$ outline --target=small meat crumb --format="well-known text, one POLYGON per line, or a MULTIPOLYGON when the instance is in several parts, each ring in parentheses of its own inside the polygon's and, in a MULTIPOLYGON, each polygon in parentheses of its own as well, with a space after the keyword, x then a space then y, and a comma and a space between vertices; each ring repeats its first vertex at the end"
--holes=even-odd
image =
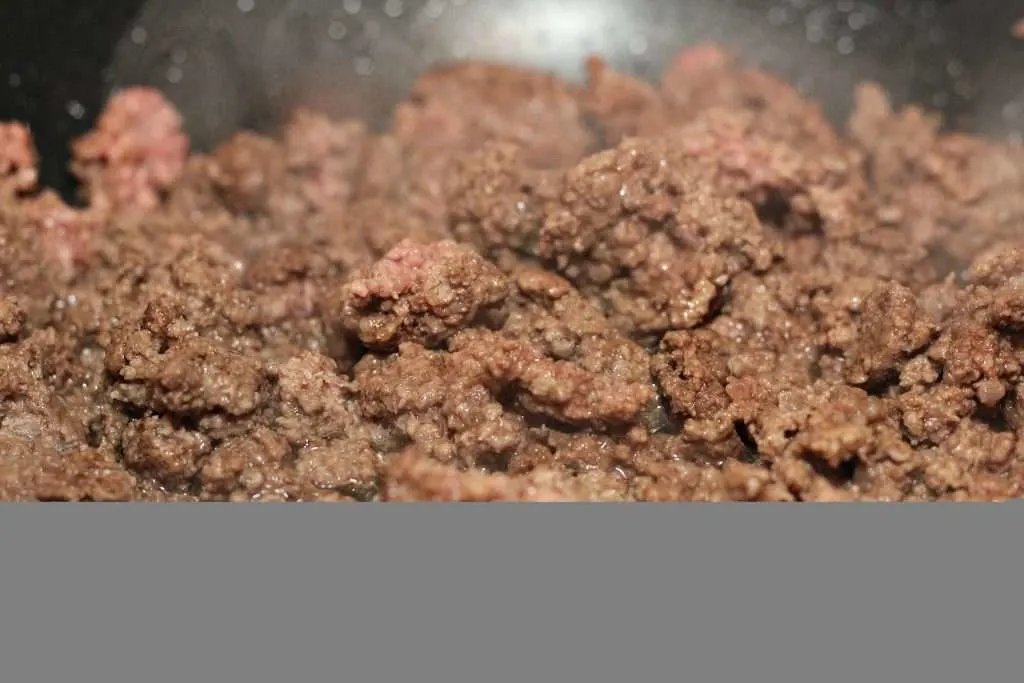
POLYGON ((189 141, 182 129, 182 118, 172 104, 157 90, 147 87, 132 87, 115 94, 108 102, 97 122, 96 128, 73 143, 73 169, 85 185, 88 200, 97 207, 151 210, 159 204, 162 193, 170 188, 182 175, 189 149, 189 141))
POLYGON ((369 268, 358 271, 341 286, 336 321, 343 328, 356 335, 363 344, 374 350, 394 349, 403 342, 415 342, 430 346, 442 343, 463 327, 472 324, 482 315, 498 307, 511 292, 510 284, 499 270, 471 249, 451 241, 444 241, 428 245, 419 245, 408 239, 402 241, 369 268))
POLYGON ((38 177, 38 157, 29 131, 23 124, 0 122, 0 192, 7 188, 16 192, 25 192, 35 189, 38 177))

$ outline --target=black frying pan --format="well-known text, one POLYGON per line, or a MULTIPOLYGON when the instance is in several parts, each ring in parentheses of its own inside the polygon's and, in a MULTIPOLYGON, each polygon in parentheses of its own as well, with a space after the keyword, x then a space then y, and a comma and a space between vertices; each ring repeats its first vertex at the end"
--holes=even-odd
POLYGON ((916 101, 945 114, 949 125, 992 136, 1019 135, 1024 128, 1024 41, 1011 36, 1011 25, 1024 15, 1023 0, 150 0, 0 2, 0 119, 20 119, 30 124, 43 157, 42 182, 66 191, 69 183, 63 169, 68 141, 88 129, 111 88, 140 82, 159 86, 179 105, 196 148, 207 148, 240 127, 267 130, 297 103, 316 106, 338 115, 356 115, 383 126, 389 109, 420 71, 438 62, 474 57, 538 66, 578 79, 585 56, 600 53, 617 67, 654 77, 673 52, 694 42, 711 39, 736 47, 750 62, 765 65, 799 85, 839 123, 847 115, 854 84, 866 78, 882 82, 897 102, 916 101))

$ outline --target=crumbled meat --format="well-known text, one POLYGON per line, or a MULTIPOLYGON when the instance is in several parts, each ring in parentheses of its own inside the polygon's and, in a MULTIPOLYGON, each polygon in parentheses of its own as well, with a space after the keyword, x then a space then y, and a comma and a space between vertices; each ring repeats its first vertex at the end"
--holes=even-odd
POLYGON ((698 326, 717 310, 734 275, 745 270, 766 271, 776 255, 749 203, 716 194, 685 162, 673 158, 670 148, 656 143, 632 141, 589 158, 566 173, 561 205, 552 209, 542 227, 539 252, 585 293, 594 297, 616 325, 630 333, 648 334, 698 326))
POLYGON ((898 375, 902 365, 911 355, 925 347, 931 339, 934 328, 920 311, 913 293, 908 289, 896 283, 886 283, 876 288, 864 300, 857 327, 846 357, 846 380, 854 385, 861 385, 875 383, 898 375))
POLYGON ((631 422, 644 412, 654 399, 650 374, 650 359, 641 347, 617 331, 599 310, 590 304, 565 280, 547 271, 535 268, 523 268, 516 276, 517 296, 500 331, 465 331, 452 340, 451 347, 454 352, 463 351, 482 361, 492 378, 515 382, 518 400, 528 411, 571 423, 582 423, 597 427, 631 422))
POLYGON ((202 461, 197 477, 201 499, 212 500, 246 500, 281 501, 290 499, 294 493, 293 478, 285 464, 292 453, 286 440, 264 427, 257 427, 246 434, 228 439, 216 447, 210 455, 202 461))
POLYGON ((456 145, 468 149, 486 141, 501 140, 520 144, 526 151, 526 162, 537 167, 558 166, 579 158, 592 146, 592 135, 585 125, 582 107, 575 89, 552 75, 524 68, 476 62, 465 62, 436 69, 424 75, 414 84, 408 102, 399 105, 395 113, 395 130, 398 137, 418 145, 441 146, 456 145))
POLYGON ((111 97, 94 130, 74 143, 72 169, 83 182, 84 204, 75 207, 36 183, 37 155, 25 126, 0 122, 0 499, 19 501, 997 501, 1024 496, 1024 146, 945 131, 937 118, 915 105, 896 110, 878 85, 862 85, 847 130, 837 132, 796 89, 716 45, 696 44, 678 54, 657 83, 646 83, 590 58, 582 88, 529 68, 469 62, 440 67, 421 76, 384 131, 300 108, 275 136, 241 131, 209 153, 190 153, 180 115, 156 90, 132 87, 111 97))
POLYGON ((26 192, 35 188, 38 177, 38 160, 31 134, 23 124, 0 122, 0 192, 26 192))
POLYGON ((665 115, 665 105, 656 88, 650 84, 617 72, 601 59, 595 57, 587 61, 588 83, 583 102, 587 112, 599 122, 604 143, 609 146, 616 145, 624 139, 641 134, 645 130, 657 130, 665 115))
POLYGON ((15 297, 0 295, 0 341, 10 341, 16 338, 22 331, 26 318, 26 314, 19 304, 15 297))
POLYGON ((75 161, 72 168, 85 185, 90 203, 103 207, 150 210, 158 206, 162 194, 181 177, 189 149, 189 140, 182 130, 182 119, 176 109, 155 89, 144 87, 132 87, 115 94, 107 104, 93 131, 76 141, 73 147, 75 161))
POLYGON ((998 143, 957 133, 942 133, 940 119, 918 107, 910 106, 894 113, 885 92, 876 84, 864 84, 856 92, 856 108, 849 125, 850 137, 863 153, 866 173, 877 196, 876 204, 893 223, 901 226, 908 241, 925 246, 937 254, 950 270, 964 267, 981 250, 998 241, 1017 237, 1019 223, 1024 219, 1024 149, 1019 145, 998 143))
MULTIPOLYGON (((357 404, 363 417, 371 423, 371 442, 379 452, 389 455, 410 442, 436 460, 486 468, 502 466, 529 439, 525 417, 508 409, 495 395, 486 370, 481 363, 465 354, 454 354, 426 349, 414 343, 400 345, 397 354, 387 356, 367 355, 354 368, 354 386, 357 404)), ((497 356, 501 351, 491 350, 497 356)))
POLYGON ((93 213, 68 206, 55 193, 47 191, 26 204, 23 216, 32 231, 46 265, 54 268, 63 279, 71 279, 81 267, 87 264, 94 248, 94 242, 103 222, 93 213))
POLYGON ((210 170, 210 178, 215 188, 219 191, 224 202, 231 210, 241 213, 258 213, 266 210, 271 193, 283 180, 285 172, 284 155, 278 142, 244 130, 236 134, 216 150, 210 170))
POLYGON ((722 346, 720 338, 709 330, 669 332, 662 340, 661 352, 654 359, 654 372, 662 389, 669 400, 673 412, 686 419, 709 420, 728 417, 727 409, 731 403, 725 387, 729 374, 729 367, 720 350, 722 346))
POLYGON ((767 139, 806 147, 835 149, 838 145, 838 137, 816 104, 801 96, 793 86, 762 70, 745 67, 736 55, 714 44, 700 43, 680 51, 662 76, 661 89, 673 120, 686 120, 698 113, 716 109, 743 111, 752 115, 754 128, 767 139))
POLYGON ((61 455, 43 452, 38 447, 18 446, 12 447, 4 443, 0 452, 0 500, 10 501, 99 502, 129 501, 140 497, 139 482, 110 456, 89 450, 61 455))
POLYGON ((139 336, 125 343, 126 357, 123 365, 117 359, 113 365, 124 382, 114 389, 114 399, 155 411, 186 415, 197 412, 219 411, 228 415, 241 416, 255 411, 261 403, 264 379, 261 366, 254 359, 205 340, 194 338, 186 340, 162 353, 155 349, 144 349, 146 341, 139 336))
POLYGON ((130 423, 126 428, 122 438, 122 456, 125 466, 139 474, 149 476, 167 489, 187 489, 192 479, 199 470, 203 457, 209 454, 211 447, 210 441, 201 434, 185 429, 176 427, 168 417, 150 417, 130 423))
POLYGON ((499 142, 486 145, 480 150, 466 155, 455 167, 453 186, 450 193, 449 220, 451 233, 457 239, 474 246, 504 270, 514 270, 523 259, 535 253, 539 242, 542 223, 546 214, 545 207, 557 197, 558 185, 554 174, 534 171, 523 166, 523 151, 514 145, 499 142))
POLYGON ((353 196, 368 137, 365 125, 357 122, 337 123, 320 114, 304 110, 298 110, 283 133, 284 157, 288 171, 298 190, 312 209, 321 211, 333 206, 342 206, 353 196))
POLYGON ((369 269, 357 272, 340 287, 337 323, 358 337, 364 345, 375 350, 395 349, 402 342, 414 341, 430 346, 443 342, 457 331, 472 324, 487 311, 499 306, 510 292, 509 284, 501 271, 468 248, 447 240, 423 247, 405 239, 369 269))
POLYGON ((538 470, 525 477, 511 479, 505 475, 462 472, 427 459, 413 450, 393 460, 385 480, 385 500, 401 502, 568 502, 587 499, 586 489, 552 473, 538 470))

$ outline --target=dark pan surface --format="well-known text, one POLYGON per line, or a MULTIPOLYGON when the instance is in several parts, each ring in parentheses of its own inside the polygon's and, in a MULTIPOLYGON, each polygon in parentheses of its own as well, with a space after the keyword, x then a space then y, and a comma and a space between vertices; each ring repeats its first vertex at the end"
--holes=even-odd
POLYGON ((914 101, 944 112, 950 125, 990 135, 1015 135, 1024 129, 1024 41, 1011 37, 1010 26, 1024 14, 1024 0, 537 0, 277 0, 111 0, 101 3, 43 1, 34 3, 0 3, 0 25, 7 34, 0 64, 0 117, 29 121, 44 157, 43 182, 61 187, 67 141, 88 128, 111 87, 142 82, 162 88, 182 110, 196 146, 205 149, 240 127, 268 129, 299 101, 339 115, 356 115, 383 126, 389 110, 417 75, 433 64, 463 58, 481 58, 542 67, 576 79, 585 56, 599 53, 617 67, 654 77, 674 51, 698 41, 716 40, 736 48, 750 61, 776 71, 825 104, 826 111, 839 123, 848 113, 853 86, 865 78, 881 82, 898 102, 914 101))

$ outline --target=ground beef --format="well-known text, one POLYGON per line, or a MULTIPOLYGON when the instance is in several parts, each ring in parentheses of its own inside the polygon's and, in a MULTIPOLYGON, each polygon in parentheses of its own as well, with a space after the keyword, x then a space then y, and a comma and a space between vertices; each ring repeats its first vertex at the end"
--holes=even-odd
POLYGON ((18 123, 0 123, 0 499, 24 501, 926 501, 1006 500, 1024 496, 1024 246, 1024 147, 943 131, 938 119, 916 106, 895 111, 878 85, 863 84, 847 130, 837 131, 794 88, 713 44, 681 51, 657 83, 644 83, 591 58, 582 88, 526 68, 462 62, 423 74, 384 131, 299 108, 275 137, 241 130, 209 154, 191 153, 178 112, 155 90, 132 87, 111 97, 94 130, 74 143, 72 170, 82 181, 82 203, 73 206, 37 184, 37 157, 29 131, 18 123))
POLYGON ((598 129, 606 146, 612 146, 629 137, 637 136, 648 130, 657 130, 664 127, 667 116, 667 105, 654 86, 617 72, 600 59, 595 57, 587 61, 587 87, 582 101, 586 111, 599 124, 598 129))
POLYGON ((411 448, 410 451, 394 458, 388 469, 384 482, 386 499, 393 501, 470 502, 569 502, 594 498, 585 486, 568 478, 540 469, 522 477, 512 478, 505 475, 464 472, 433 462, 411 448))
POLYGON ((17 123, 0 123, 0 191, 7 193, 19 193, 34 189, 38 178, 38 163, 37 154, 29 131, 24 125, 17 123))
POLYGON ((149 210, 157 206, 161 194, 181 177, 190 142, 182 130, 182 118, 175 108, 157 91, 150 88, 134 87, 119 92, 111 98, 93 131, 76 141, 73 147, 74 161, 72 168, 83 182, 88 201, 94 205, 116 209, 132 209, 149 210))
POLYGON ((676 159, 667 145, 636 140, 584 160, 566 173, 559 206, 551 208, 540 232, 539 256, 550 261, 582 291, 596 300, 618 327, 633 334, 659 334, 668 330, 695 327, 708 319, 722 304, 734 275, 745 270, 763 272, 773 264, 775 252, 749 203, 716 193, 684 159, 676 159))
POLYGON ((357 272, 345 281, 337 295, 337 324, 353 334, 367 347, 376 350, 394 349, 402 342, 411 341, 436 346, 464 327, 472 326, 484 312, 501 304, 510 292, 510 287, 500 270, 468 248, 446 240, 422 247, 405 239, 369 268, 357 272))
POLYGON ((941 120, 915 105, 894 113, 885 94, 877 85, 864 84, 856 92, 856 109, 849 125, 850 138, 863 154, 864 172, 871 181, 879 209, 884 219, 902 227, 905 239, 928 249, 948 268, 961 269, 967 266, 975 254, 997 241, 1015 238, 1024 215, 1024 148, 959 134, 940 133, 941 120))
POLYGON ((394 129, 397 138, 417 146, 459 147, 469 149, 487 141, 501 140, 520 144, 525 151, 525 162, 540 167, 558 167, 578 159, 591 147, 593 134, 585 124, 583 107, 575 88, 551 75, 524 68, 473 62, 466 62, 436 69, 423 76, 413 87, 408 100, 396 109, 394 129))
POLYGON ((11 341, 17 338, 23 328, 26 318, 26 314, 19 304, 15 297, 3 296, 0 299, 0 339, 7 341, 11 341))
POLYGON ((876 385, 898 374, 911 355, 925 347, 932 340, 933 326, 921 311, 913 293, 905 287, 895 283, 885 283, 877 287, 864 299, 855 328, 848 334, 839 331, 837 346, 844 347, 846 381, 855 386, 876 385))

